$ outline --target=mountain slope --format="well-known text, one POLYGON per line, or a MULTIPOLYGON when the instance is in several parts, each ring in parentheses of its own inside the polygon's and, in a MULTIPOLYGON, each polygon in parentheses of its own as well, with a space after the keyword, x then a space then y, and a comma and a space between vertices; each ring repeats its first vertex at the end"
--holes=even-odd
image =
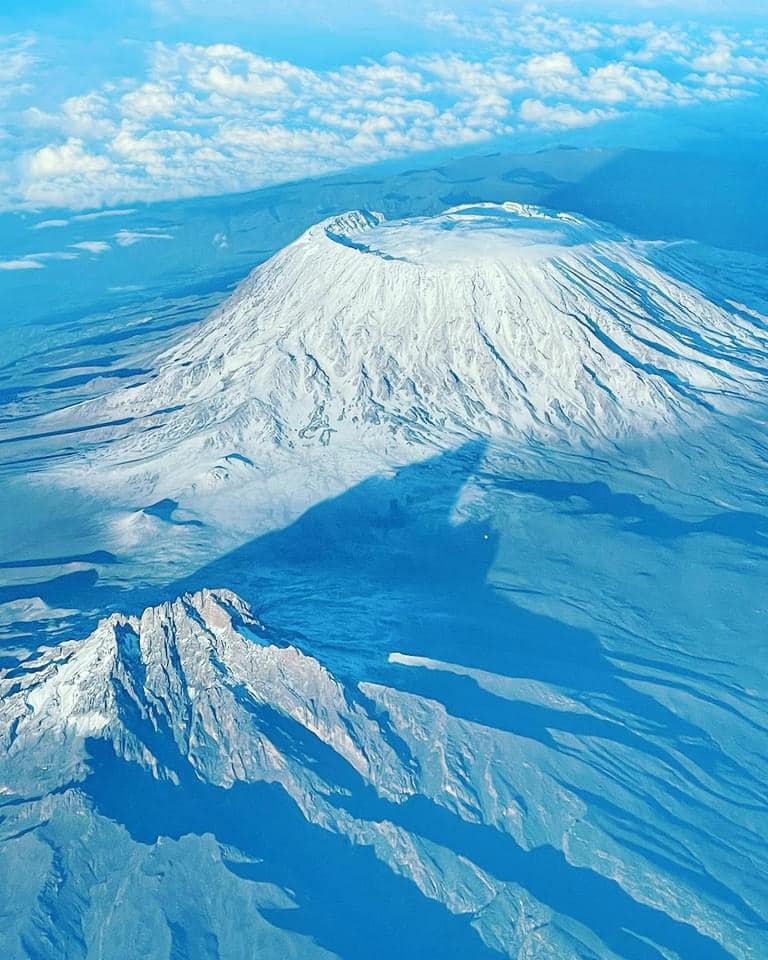
MULTIPOLYGON (((369 786, 381 803, 398 805, 415 794, 414 763, 402 753, 402 742, 362 694, 351 695, 316 661, 276 637, 229 591, 206 591, 146 610, 140 618, 112 615, 84 641, 67 643, 0 675, 0 769, 6 812, 0 853, 8 865, 27 855, 33 834, 53 849, 54 857, 22 890, 6 889, 7 902, 16 904, 14 921, 0 937, 4 956, 46 956, 46 939, 56 938, 64 956, 111 956, 102 939, 86 932, 107 925, 130 928, 133 920, 124 907, 110 907, 103 888, 140 884, 145 862, 121 833, 127 825, 134 840, 161 842, 164 835, 179 838, 180 848, 169 852, 170 889, 163 894, 169 914, 186 908, 190 872, 211 874, 199 844, 220 867, 211 882, 227 891, 234 882, 220 875, 222 860, 245 866, 267 859, 277 879, 298 856, 313 870, 313 847, 325 848, 331 840, 318 840, 317 830, 346 838, 324 854, 339 859, 339 884, 350 884, 352 871, 360 870, 362 886, 407 882, 399 897, 415 903, 427 935, 448 936, 466 944, 464 956, 492 957, 492 945, 517 926, 521 893, 444 847, 388 820, 366 819, 360 807, 369 786), (349 846, 373 850, 390 880, 377 881, 377 867, 359 865, 349 846), (495 907, 479 938, 460 917, 470 918, 493 901, 495 907), (118 866, 108 850, 111 845, 124 849, 127 862, 118 866), (433 900, 448 912, 433 922, 433 900), (231 818, 245 821, 240 833, 231 830, 231 818), (223 843, 211 856, 211 832, 223 843), (265 837, 258 826, 265 819, 272 824, 265 837), (277 849, 271 844, 288 829, 277 849), (357 792, 360 803, 346 807, 357 792), (189 830, 203 838, 182 837, 189 830)), ((259 919, 259 911, 289 899, 291 891, 255 894, 247 888, 232 893, 240 907, 259 919)), ((130 956, 161 957, 174 924, 167 915, 151 940, 130 956)), ((201 938, 217 939, 228 912, 219 905, 194 922, 201 938)), ((258 930, 267 956, 287 956, 300 947, 258 930)), ((329 921, 336 927, 343 904, 331 901, 329 921)), ((242 943, 219 955, 242 956, 242 943)), ((512 938, 519 943, 528 935, 525 924, 512 938)), ((138 899, 137 910, 152 913, 152 906, 138 899)), ((383 957, 381 943, 369 955, 383 957)))
MULTIPOLYGON (((392 955, 392 930, 408 927, 405 956, 421 956, 431 943, 470 957, 630 957, 654 956, 636 948, 643 938, 659 943, 667 956, 725 959, 724 940, 737 956, 758 956, 760 918, 745 900, 698 893, 702 866, 680 875, 662 860, 640 855, 587 811, 582 798, 595 789, 629 809, 638 801, 611 776, 598 777, 589 754, 612 742, 614 723, 553 691, 542 702, 565 717, 580 714, 595 727, 584 756, 452 714, 436 699, 376 683, 345 687, 315 660, 266 627, 234 593, 210 589, 145 611, 140 618, 111 615, 87 639, 47 650, 0 675, 0 781, 3 785, 0 887, 9 919, 0 933, 4 957, 49 956, 51 941, 64 957, 112 957, 118 936, 125 956, 161 957, 194 949, 199 956, 242 957, 246 946, 225 929, 232 910, 243 911, 243 927, 262 947, 262 956, 322 955, 323 948, 347 957, 392 955), (364 945, 338 941, 373 912, 379 940, 364 945), (27 860, 35 865, 18 888, 10 880, 27 860), (573 885, 583 885, 586 899, 573 901, 573 885), (301 922, 281 918, 293 905, 301 922), (147 930, 133 941, 137 921, 147 930)), ((623 749, 634 766, 652 764, 671 786, 657 798, 672 817, 681 758, 670 749, 638 754, 630 738, 623 749)), ((726 818, 727 804, 710 818, 729 830, 734 868, 750 842, 738 815, 726 818)), ((406 668, 464 674, 465 667, 400 658, 406 668)), ((505 679, 470 670, 480 688, 503 698, 505 679)), ((688 858, 713 856, 710 844, 694 836, 688 858)))
POLYGON ((707 301, 690 283, 656 267, 656 245, 636 242, 591 221, 515 204, 482 204, 448 210, 439 217, 386 222, 377 214, 354 212, 320 223, 259 268, 195 333, 160 357, 151 380, 66 412, 69 423, 102 424, 98 437, 117 441, 91 450, 88 463, 101 466, 100 478, 131 477, 135 489, 168 495, 211 492, 228 483, 245 484, 269 464, 271 474, 286 465, 283 453, 329 447, 326 464, 351 459, 345 448, 355 446, 356 455, 404 463, 424 449, 452 447, 469 437, 524 438, 602 446, 629 437, 696 426, 712 409, 738 410, 765 385, 765 331, 754 316, 707 301), (130 434, 110 427, 131 420, 130 434))

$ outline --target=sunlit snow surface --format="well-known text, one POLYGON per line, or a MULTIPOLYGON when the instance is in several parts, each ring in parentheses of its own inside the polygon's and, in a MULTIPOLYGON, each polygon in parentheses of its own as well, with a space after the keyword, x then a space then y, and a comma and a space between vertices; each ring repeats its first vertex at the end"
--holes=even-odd
MULTIPOLYGON (((237 255, 165 295, 159 286, 121 303, 31 321, 25 343, 10 341, 2 377, 0 563, 0 953, 12 958, 481 957, 720 960, 768 956, 768 771, 766 637, 768 334, 764 259, 748 254, 635 237, 578 212, 456 202, 335 216, 332 209, 300 222, 276 246, 297 240, 248 279, 222 307, 229 282, 265 257, 237 255)), ((122 224, 126 255, 175 227, 147 212, 122 224)))
MULTIPOLYGON (((399 259, 418 264, 429 264, 448 268, 457 263, 481 264, 496 261, 519 263, 521 259, 553 259, 569 247, 582 245, 592 239, 581 220, 567 214, 548 213, 536 207, 516 203, 498 204, 459 205, 444 216, 413 222, 397 222, 367 229, 360 234, 359 247, 387 258, 399 259)), ((355 243, 354 231, 349 242, 355 243)))

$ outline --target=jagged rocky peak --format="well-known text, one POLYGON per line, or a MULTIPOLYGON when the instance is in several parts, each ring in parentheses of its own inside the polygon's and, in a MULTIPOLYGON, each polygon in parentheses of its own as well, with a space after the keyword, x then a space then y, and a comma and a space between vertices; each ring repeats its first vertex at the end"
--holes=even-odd
MULTIPOLYGON (((422 788, 444 803, 445 817, 464 807, 475 822, 481 817, 474 777, 474 752, 457 724, 458 743, 446 743, 446 713, 436 703, 402 704, 406 717, 400 729, 388 728, 383 690, 371 687, 352 695, 314 659, 278 639, 234 593, 206 590, 149 608, 139 618, 112 614, 85 640, 65 643, 26 661, 18 670, 0 672, 0 793, 11 812, 4 812, 9 870, 0 873, 0 887, 15 904, 9 934, 40 957, 72 927, 81 955, 103 954, 102 940, 124 945, 129 930, 150 956, 166 955, 177 909, 200 918, 199 938, 184 955, 204 955, 210 942, 224 943, 227 929, 251 931, 276 904, 294 908, 306 902, 299 891, 307 887, 323 905, 324 885, 349 875, 362 913, 383 903, 392 916, 413 919, 413 903, 423 897, 442 906, 470 949, 462 955, 486 957, 498 942, 503 956, 511 939, 524 940, 532 909, 540 927, 550 915, 513 883, 497 879, 463 853, 400 822, 395 811, 422 788), (38 872, 29 885, 3 885, 3 878, 33 861, 38 872), (212 889, 220 892, 217 909, 200 913, 199 905, 212 889), (264 883, 242 882, 256 866, 264 869, 264 883), (431 750, 426 729, 444 742, 431 750)), ((278 939, 273 926, 264 938, 242 935, 243 945, 220 956, 245 956, 257 941, 264 956, 332 956, 278 939)), ((492 781, 490 751, 478 753, 495 806, 510 807, 506 777, 492 781)))
POLYGON ((15 702, 24 703, 16 730, 17 734, 28 728, 52 725, 84 734, 97 733, 114 719, 115 695, 113 680, 131 684, 139 667, 144 672, 155 664, 164 664, 174 657, 177 661, 201 641, 212 651, 234 632, 232 621, 234 615, 262 630, 262 625, 252 617, 246 605, 234 594, 227 591, 204 590, 148 609, 139 617, 115 613, 102 620, 86 639, 69 641, 53 648, 45 649, 13 670, 0 675, 0 688, 6 708, 15 702))
MULTIPOLYGON (((352 888, 374 892, 361 902, 360 913, 413 900, 407 887, 393 885, 372 859, 472 926, 480 938, 461 956, 536 956, 591 956, 592 932, 568 914, 561 922, 550 889, 589 881, 591 903, 609 894, 616 928, 651 932, 662 910, 682 950, 670 955, 721 956, 705 936, 734 945, 734 956, 753 956, 762 932, 727 900, 709 902, 698 895, 695 872, 658 857, 656 846, 627 845, 600 813, 590 816, 591 797, 604 792, 606 806, 637 811, 635 782, 595 763, 620 724, 562 695, 557 686, 401 655, 397 662, 470 677, 496 701, 501 725, 459 716, 431 696, 367 682, 349 692, 313 658, 284 643, 232 593, 211 589, 148 609, 140 617, 110 616, 85 640, 65 643, 0 674, 0 781, 8 866, 0 880, 22 943, 43 957, 69 910, 83 944, 92 944, 113 923, 116 943, 126 930, 142 932, 159 894, 197 918, 204 886, 225 891, 226 911, 201 915, 201 932, 237 927, 257 915, 260 905, 231 887, 231 866, 267 864, 262 890, 273 878, 291 894, 309 879, 311 896, 321 895, 327 872, 313 888, 316 865, 331 853, 337 876, 353 876, 352 888), (510 709, 538 712, 554 736, 526 735, 503 725, 510 709), (39 871, 26 886, 12 883, 30 863, 39 871), (206 879, 189 896, 190 877, 206 879), (133 903, 122 898, 125 890, 139 891, 133 903)), ((688 783, 697 802, 711 805, 718 825, 741 809, 742 784, 723 781, 724 796, 715 798, 707 780, 688 783)), ((740 871, 753 838, 749 822, 734 819, 726 864, 729 873, 740 871)), ((679 784, 659 791, 662 840, 669 846, 678 824, 679 784)), ((660 754, 681 767, 663 734, 632 736, 623 749, 641 749, 646 764, 660 754)), ((704 883, 710 878, 708 832, 694 831, 689 839, 704 883)), ((154 921, 160 934, 150 956, 168 955, 161 938, 173 912, 154 921)), ((410 907, 391 921, 417 918, 410 907)), ((264 955, 288 956, 277 946, 264 955)))
POLYGON ((103 620, 85 641, 69 641, 0 674, 0 741, 11 759, 33 761, 35 749, 58 750, 63 740, 72 747, 72 763, 84 762, 83 741, 93 737, 111 741, 118 754, 149 766, 157 776, 171 776, 184 760, 211 782, 226 785, 238 780, 281 779, 291 765, 270 739, 271 714, 279 715, 318 738, 367 779, 389 783, 388 790, 398 790, 405 775, 376 723, 317 660, 276 636, 237 595, 227 590, 205 590, 145 610, 140 617, 114 614, 103 620))

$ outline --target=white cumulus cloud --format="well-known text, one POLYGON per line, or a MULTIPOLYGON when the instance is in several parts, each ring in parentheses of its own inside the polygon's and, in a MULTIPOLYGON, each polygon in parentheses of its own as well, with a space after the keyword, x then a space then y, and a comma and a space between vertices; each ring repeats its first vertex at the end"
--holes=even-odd
MULTIPOLYGON (((418 5, 398 8, 405 30, 409 18, 451 43, 440 50, 416 55, 393 53, 380 58, 321 69, 266 56, 232 43, 149 43, 145 70, 140 76, 112 78, 96 89, 85 89, 53 106, 28 106, 15 119, 32 142, 25 147, 3 146, 12 159, 0 176, 0 203, 6 205, 89 207, 247 189, 438 148, 452 148, 538 130, 585 128, 631 113, 747 96, 768 86, 768 35, 705 30, 688 21, 658 26, 646 10, 618 20, 578 18, 531 5, 489 11, 467 5, 428 14, 418 5)), ((32 45, 17 39, 11 74, 30 70, 32 45)))
POLYGON ((562 103, 553 105, 547 104, 540 100, 530 98, 523 101, 520 106, 520 116, 523 121, 551 128, 575 128, 591 126, 601 121, 615 117, 616 113, 609 110, 594 108, 587 110, 582 110, 570 105, 562 103))
POLYGON ((109 166, 109 161, 104 156, 88 153, 81 138, 68 138, 66 142, 60 145, 49 145, 34 152, 28 159, 28 172, 34 178, 61 178, 72 174, 79 175, 103 171, 109 166))

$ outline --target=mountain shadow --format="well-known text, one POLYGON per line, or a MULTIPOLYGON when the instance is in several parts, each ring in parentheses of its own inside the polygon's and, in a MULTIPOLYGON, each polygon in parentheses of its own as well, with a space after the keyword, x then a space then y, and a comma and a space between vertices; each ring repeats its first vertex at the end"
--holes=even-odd
MULTIPOLYGON (((621 724, 515 703, 516 719, 508 721, 519 732, 552 746, 551 730, 602 734, 608 738, 640 746, 639 737, 651 732, 707 768, 721 752, 705 732, 633 686, 634 671, 608 651, 598 634, 517 604, 512 593, 494 585, 491 576, 499 537, 485 521, 456 521, 454 510, 470 480, 489 481, 483 465, 487 444, 478 441, 403 468, 390 477, 371 477, 340 495, 316 505, 286 528, 260 536, 170 586, 168 596, 209 587, 226 587, 243 596, 270 625, 294 634, 293 642, 319 658, 337 675, 354 685, 362 679, 398 679, 395 685, 412 684, 415 670, 387 663, 389 654, 399 652, 515 678, 534 680, 568 689, 577 700, 616 707, 621 724)), ((497 489, 533 493, 553 503, 573 496, 587 501, 587 511, 611 514, 619 532, 627 529, 663 541, 700 532, 718 533, 757 546, 765 540, 765 519, 752 514, 719 515, 710 521, 688 524, 631 495, 613 493, 604 482, 563 484, 552 480, 524 480, 501 477, 492 480, 497 489)), ((436 684, 443 684, 446 696, 463 681, 443 672, 423 681, 436 700, 436 684)), ((472 699, 463 694, 454 699, 465 717, 472 699)), ((498 711, 489 694, 481 694, 499 718, 513 710, 498 711)), ((745 803, 757 787, 745 782, 745 803)), ((675 668, 660 661, 653 665, 672 673, 675 668)))
MULTIPOLYGON (((226 587, 238 593, 289 642, 316 656, 345 682, 350 695, 372 708, 356 684, 369 679, 440 702, 451 715, 518 735, 570 756, 567 737, 596 737, 626 765, 629 747, 637 753, 639 770, 668 780, 668 771, 696 788, 687 799, 691 828, 710 822, 701 795, 720 801, 713 784, 725 778, 739 790, 741 808, 764 810, 763 786, 747 771, 730 762, 708 732, 635 686, 632 664, 611 654, 598 634, 522 607, 511 592, 496 588, 490 580, 499 540, 487 522, 459 519, 455 508, 470 480, 483 480, 486 445, 478 441, 363 483, 312 508, 287 527, 257 538, 168 587, 167 598, 205 587, 226 587), (473 677, 443 669, 426 670, 389 662, 391 652, 412 653, 435 662, 564 687, 574 699, 598 706, 597 716, 507 699, 481 688, 473 677)), ((92 772, 83 788, 101 814, 124 824, 138 842, 209 832, 259 863, 228 865, 239 876, 277 883, 293 891, 298 910, 269 912, 275 926, 308 934, 346 960, 392 955, 482 958, 491 955, 466 917, 455 916, 380 861, 371 850, 308 823, 290 797, 278 786, 254 783, 224 790, 201 783, 182 762, 179 786, 158 782, 139 768, 116 759, 104 745, 94 741, 92 772)), ((633 899, 617 881, 589 868, 573 866, 561 850, 545 845, 529 851, 495 827, 470 822, 424 796, 396 805, 381 800, 330 748, 294 722, 264 708, 259 719, 280 751, 324 778, 331 787, 330 801, 363 820, 388 821, 451 850, 502 880, 518 882, 543 904, 585 926, 626 960, 660 960, 670 952, 706 960, 727 960, 732 954, 693 926, 633 899)), ((595 482, 566 489, 546 480, 533 482, 501 477, 497 485, 558 502, 568 496, 580 496, 590 510, 612 515, 619 531, 631 515, 641 517, 640 534, 665 540, 697 532, 654 509, 595 482)), ((764 927, 764 922, 737 893, 710 876, 658 855, 661 872, 737 912, 747 927, 764 927)), ((761 525, 747 515, 709 529, 748 544, 763 535, 761 525)), ((381 717, 382 730, 405 763, 413 763, 408 748, 381 717)), ((616 817, 608 799, 584 794, 585 802, 616 817)), ((673 664, 657 663, 675 684, 673 664)), ((653 862, 654 845, 640 852, 653 862)))
POLYGON ((100 741, 90 741, 92 773, 82 787, 100 813, 123 824, 137 843, 153 844, 162 836, 176 839, 189 834, 212 833, 220 844, 237 850, 253 862, 225 861, 227 868, 244 879, 274 883, 290 891, 297 909, 264 909, 261 914, 277 927, 307 935, 345 960, 389 960, 393 955, 415 960, 431 956, 489 960, 500 955, 486 946, 470 924, 471 915, 457 915, 422 894, 412 882, 398 875, 377 858, 372 847, 356 845, 344 837, 309 823, 283 788, 271 783, 237 784, 227 790, 201 783, 187 767, 179 786, 156 780, 139 766, 117 759, 109 746, 100 741))
POLYGON ((765 229, 768 207, 765 189, 765 163, 763 152, 753 147, 739 156, 689 151, 622 150, 608 155, 604 164, 595 167, 577 182, 558 185, 541 201, 555 209, 580 211, 593 218, 612 223, 641 237, 654 239, 679 238, 693 239, 708 245, 764 255, 768 252, 768 235, 765 229))

